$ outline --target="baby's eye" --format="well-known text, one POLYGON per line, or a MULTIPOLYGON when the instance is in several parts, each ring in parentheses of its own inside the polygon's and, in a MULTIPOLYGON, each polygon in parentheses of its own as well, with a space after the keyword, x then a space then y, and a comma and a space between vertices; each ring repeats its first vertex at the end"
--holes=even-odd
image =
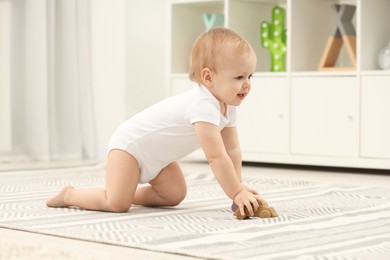
POLYGON ((242 80, 246 78, 243 76, 237 76, 236 79, 238 80, 242 80))
MULTIPOLYGON (((241 80, 245 79, 245 76, 237 76, 236 78, 237 80, 241 80)), ((253 76, 252 74, 248 76, 249 81, 253 76)))

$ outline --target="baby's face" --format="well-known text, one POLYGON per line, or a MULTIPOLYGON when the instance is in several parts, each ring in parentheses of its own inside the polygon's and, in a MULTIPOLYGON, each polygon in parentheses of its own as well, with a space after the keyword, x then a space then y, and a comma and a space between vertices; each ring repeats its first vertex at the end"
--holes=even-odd
POLYGON ((221 54, 216 61, 216 72, 212 72, 212 86, 210 90, 219 101, 228 105, 239 106, 251 90, 251 84, 250 80, 255 70, 257 59, 255 53, 251 50, 240 55, 234 54, 232 50, 223 50, 221 54))

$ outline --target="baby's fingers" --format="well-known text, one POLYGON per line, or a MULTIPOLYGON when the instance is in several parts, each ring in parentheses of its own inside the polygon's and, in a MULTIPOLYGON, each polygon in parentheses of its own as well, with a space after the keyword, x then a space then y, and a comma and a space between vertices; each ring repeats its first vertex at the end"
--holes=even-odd
POLYGON ((250 202, 248 201, 250 200, 247 200, 245 201, 239 205, 239 209, 242 216, 248 216, 247 213, 249 213, 249 216, 253 216, 253 210, 250 202))
MULTIPOLYGON (((256 197, 251 197, 253 198, 249 198, 244 204, 244 205, 246 208, 250 216, 254 216, 254 212, 259 208, 259 203, 256 197)), ((243 210, 245 213, 244 209, 245 210, 243 206, 243 210)))
MULTIPOLYGON (((250 201, 252 208, 254 212, 257 211, 260 206, 261 203, 255 195, 254 197, 250 199, 250 201)), ((254 213, 253 214, 254 216, 254 213)))

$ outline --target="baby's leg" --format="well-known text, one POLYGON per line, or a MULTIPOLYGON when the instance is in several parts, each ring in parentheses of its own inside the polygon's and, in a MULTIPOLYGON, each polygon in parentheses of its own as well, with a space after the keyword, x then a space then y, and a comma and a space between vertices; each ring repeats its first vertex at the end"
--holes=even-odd
POLYGON ((133 156, 122 150, 115 149, 109 152, 107 163, 106 176, 106 189, 75 189, 71 186, 65 187, 57 196, 47 201, 47 205, 53 207, 59 207, 74 206, 85 209, 92 210, 116 212, 125 212, 130 208, 133 201, 135 191, 139 181, 139 170, 138 163, 133 156))
POLYGON ((183 174, 178 163, 174 162, 162 169, 159 175, 149 182, 150 186, 146 186, 138 188, 135 194, 134 200, 134 204, 146 206, 175 206, 179 204, 185 197, 187 192, 187 188, 183 174))

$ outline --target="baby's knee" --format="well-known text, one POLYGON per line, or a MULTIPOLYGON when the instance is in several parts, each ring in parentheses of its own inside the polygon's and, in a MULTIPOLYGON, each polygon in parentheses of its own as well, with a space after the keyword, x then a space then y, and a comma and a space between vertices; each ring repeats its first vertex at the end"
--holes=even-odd
POLYGON ((173 189, 173 192, 170 197, 171 197, 169 201, 170 206, 176 206, 182 202, 185 198, 187 194, 187 187, 185 186, 181 186, 183 187, 175 187, 177 188, 173 189))
POLYGON ((108 204, 108 211, 116 213, 122 213, 126 212, 130 209, 131 205, 131 203, 125 202, 114 201, 110 201, 108 204))

